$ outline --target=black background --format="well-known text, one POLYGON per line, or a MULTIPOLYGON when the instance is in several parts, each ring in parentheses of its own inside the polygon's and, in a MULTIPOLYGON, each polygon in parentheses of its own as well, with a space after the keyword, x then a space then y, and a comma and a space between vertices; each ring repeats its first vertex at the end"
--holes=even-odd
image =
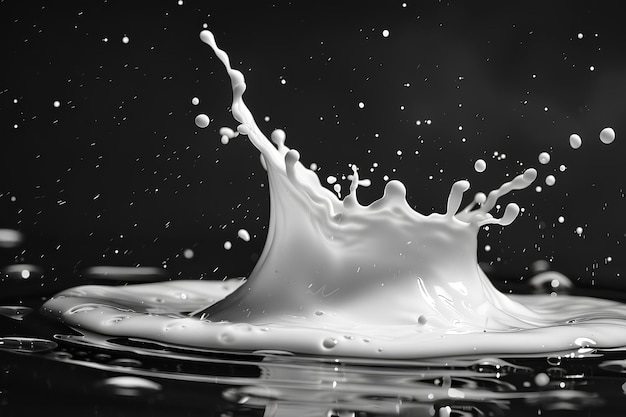
POLYGON ((360 190, 363 203, 380 197, 386 174, 407 184, 410 204, 421 212, 444 211, 447 194, 454 180, 469 178, 473 191, 488 191, 530 166, 537 166, 543 191, 523 190, 506 199, 518 202, 526 212, 510 226, 480 233, 479 260, 493 266, 492 274, 516 279, 529 277, 532 262, 544 259, 582 285, 622 287, 620 273, 626 264, 622 244, 625 236, 623 174, 626 58, 619 2, 564 1, 544 2, 440 2, 436 1, 344 2, 219 2, 211 1, 123 2, 29 2, 0 0, 0 138, 2 145, 0 173, 0 227, 19 229, 28 237, 22 248, 2 251, 3 265, 19 262, 40 264, 59 283, 93 265, 165 266, 173 277, 197 279, 247 275, 262 248, 268 216, 266 180, 255 149, 242 137, 222 146, 218 132, 221 126, 237 127, 229 114, 230 84, 223 66, 198 36, 205 23, 247 79, 246 101, 267 134, 277 126, 286 130, 288 145, 299 150, 304 164, 317 163, 321 178, 351 173, 348 164, 355 162, 374 185, 360 190), (601 144, 597 134, 606 126, 614 127, 618 137, 612 145, 601 144), (213 120, 207 129, 196 128, 193 117, 204 112, 213 120), (567 142, 571 132, 583 136, 583 148, 573 151, 567 142), (543 167, 536 160, 540 151, 550 151, 553 161, 543 167), (472 166, 479 157, 487 160, 487 171, 479 175, 472 166), (246 243, 236 237, 239 227, 249 230, 253 239, 246 243), (542 183, 549 173, 557 176, 554 188, 542 183), (181 255, 188 247, 195 251, 192 260, 181 255), (231 251, 222 248, 226 240, 234 242, 231 251), (494 152, 506 154, 506 159, 494 159, 494 152), (574 232, 579 225, 585 230, 581 237, 574 232), (374 162, 380 165, 372 174, 368 171, 374 162))

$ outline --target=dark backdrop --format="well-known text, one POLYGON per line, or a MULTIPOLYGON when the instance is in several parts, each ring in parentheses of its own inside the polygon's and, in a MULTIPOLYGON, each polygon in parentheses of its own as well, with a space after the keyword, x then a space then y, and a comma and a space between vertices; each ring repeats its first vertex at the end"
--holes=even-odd
POLYGON ((374 184, 360 195, 367 203, 381 195, 384 174, 406 183, 411 204, 423 213, 444 210, 447 193, 454 180, 469 178, 474 189, 487 191, 529 166, 538 166, 542 191, 523 190, 512 197, 525 209, 524 215, 508 228, 493 227, 480 235, 479 260, 493 267, 492 274, 516 279, 529 277, 532 263, 543 259, 582 284, 620 287, 625 260, 622 244, 625 235, 623 182, 626 80, 625 36, 618 2, 566 1, 534 2, 397 1, 383 2, 313 2, 169 1, 29 2, 0 0, 0 138, 2 145, 0 173, 0 227, 22 230, 28 240, 19 248, 1 250, 3 266, 15 262, 41 265, 49 276, 61 283, 92 265, 165 266, 174 278, 246 276, 262 248, 268 216, 267 183, 256 152, 242 137, 223 147, 217 130, 222 126, 236 126, 229 113, 230 85, 223 67, 197 36, 205 23, 248 80, 247 102, 266 133, 279 126, 287 131, 289 145, 300 150, 304 164, 317 163, 321 178, 350 173, 347 163, 357 163, 374 184), (606 125, 615 128, 618 137, 612 145, 601 144, 597 135, 606 125), (213 120, 206 130, 193 125, 197 113, 206 113, 213 120), (582 135, 584 146, 574 152, 567 142, 571 132, 582 135), (476 174, 472 166, 478 157, 487 160, 488 171, 476 174), (246 243, 236 237, 239 227, 249 230, 253 239, 246 243), (548 150, 553 161, 540 167, 537 154, 548 150), (541 182, 549 173, 557 176, 553 188, 541 182), (222 248, 225 240, 234 242, 230 252, 222 248), (193 249, 193 258, 184 257, 185 249, 193 249))

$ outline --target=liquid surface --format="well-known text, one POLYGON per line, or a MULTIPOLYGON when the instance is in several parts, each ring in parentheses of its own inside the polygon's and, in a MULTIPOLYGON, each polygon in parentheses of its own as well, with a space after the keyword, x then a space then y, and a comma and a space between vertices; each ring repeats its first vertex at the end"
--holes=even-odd
MULTIPOLYGON (((511 191, 526 188, 537 178, 537 171, 529 169, 487 195, 478 192, 468 206, 461 210, 463 195, 470 187, 469 181, 458 181, 452 186, 445 214, 419 214, 407 204, 405 187, 400 181, 389 181, 382 198, 367 206, 359 204, 356 191, 361 183, 358 167, 352 165, 352 186, 343 200, 322 186, 317 175, 299 162, 299 152, 286 147, 284 131, 273 131, 270 142, 261 132, 242 98, 246 84, 242 74, 231 68, 227 54, 217 47, 211 33, 203 30, 201 40, 211 46, 227 68, 233 87, 232 114, 239 123, 237 134, 246 135, 261 154, 270 185, 271 214, 267 242, 258 263, 248 279, 222 282, 182 281, 121 287, 87 286, 66 290, 46 303, 41 311, 83 332, 141 338, 194 347, 254 351, 275 349, 301 353, 367 357, 410 358, 465 354, 514 353, 536 353, 626 345, 626 305, 604 300, 563 296, 507 296, 497 291, 477 264, 477 233, 482 226, 492 224, 506 226, 513 221, 521 209, 511 202, 498 218, 491 215, 499 199, 511 191)), ((222 132, 223 138, 236 138, 235 132, 222 132)))

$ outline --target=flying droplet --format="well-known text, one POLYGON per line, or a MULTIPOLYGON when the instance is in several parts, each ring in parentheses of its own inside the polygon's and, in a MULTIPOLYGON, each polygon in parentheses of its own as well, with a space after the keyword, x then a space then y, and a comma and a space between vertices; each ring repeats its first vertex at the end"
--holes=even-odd
POLYGON ((205 114, 200 114, 195 117, 195 124, 200 128, 205 128, 209 125, 210 121, 209 117, 205 114))
POLYGON ((577 134, 572 134, 571 136, 570 134, 569 141, 570 145, 573 149, 577 149, 581 147, 582 143, 582 141, 581 137, 577 134))
POLYGON ((483 159, 479 159, 475 162, 474 167, 475 171, 481 173, 485 171, 486 169, 486 163, 483 159))
POLYGON ((244 229, 239 229, 237 233, 238 237, 243 240, 247 242, 250 241, 250 235, 248 231, 244 229))
POLYGON ((612 143, 615 139, 616 134, 615 133, 614 129, 613 129, 609 127, 603 129, 600 133, 600 139, 604 144, 608 144, 612 143))
POLYGON ((545 152, 541 152, 538 157, 539 162, 544 165, 549 163, 551 158, 549 153, 545 152))

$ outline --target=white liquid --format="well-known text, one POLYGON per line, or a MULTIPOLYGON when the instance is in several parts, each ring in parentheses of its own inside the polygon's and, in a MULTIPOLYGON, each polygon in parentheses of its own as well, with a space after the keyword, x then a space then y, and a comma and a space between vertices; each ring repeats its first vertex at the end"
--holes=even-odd
POLYGON ((198 114, 195 118, 195 124, 200 128, 207 128, 210 123, 210 118, 205 114, 198 114))
POLYGON ((244 241, 248 242, 249 240, 250 242, 250 235, 248 231, 244 229, 239 229, 237 233, 238 237, 244 241))
POLYGON ((549 163, 551 158, 549 153, 545 152, 543 152, 539 154, 538 159, 539 162, 544 165, 549 163))
POLYGON ((511 191, 527 188, 538 175, 532 168, 487 195, 478 192, 466 208, 460 209, 463 195, 470 187, 469 181, 459 181, 452 185, 445 214, 421 215, 407 204, 405 187, 400 181, 388 181, 382 198, 365 207, 357 199, 359 176, 355 165, 348 194, 342 201, 321 185, 318 176, 299 162, 299 153, 286 147, 284 131, 273 131, 270 141, 263 135, 241 97, 246 89, 243 74, 230 68, 228 56, 217 48, 211 33, 203 30, 200 38, 212 47, 227 68, 233 87, 232 114, 241 123, 237 128, 260 152, 269 176, 271 211, 267 241, 263 252, 248 280, 232 280, 224 282, 181 281, 120 287, 84 286, 62 292, 44 305, 43 312, 60 319, 74 328, 114 336, 143 338, 182 345, 252 351, 274 349, 305 353, 373 357, 420 357, 463 354, 538 353, 626 345, 626 305, 605 300, 565 296, 506 296, 495 289, 477 264, 477 232, 486 224, 510 225, 521 209, 515 204, 508 204, 501 218, 495 218, 488 212, 496 206, 498 199, 511 191))
POLYGON ((570 134, 569 141, 570 145, 573 149, 577 149, 581 147, 582 145, 582 138, 577 134, 572 134, 571 136, 570 134))
POLYGON ((486 167, 486 163, 483 159, 479 159, 475 162, 474 167, 475 171, 480 173, 485 171, 487 166, 486 167))
POLYGON ((616 134, 615 133, 614 129, 613 129, 609 127, 605 128, 601 131, 599 136, 601 141, 605 144, 609 144, 612 143, 615 139, 616 134))

